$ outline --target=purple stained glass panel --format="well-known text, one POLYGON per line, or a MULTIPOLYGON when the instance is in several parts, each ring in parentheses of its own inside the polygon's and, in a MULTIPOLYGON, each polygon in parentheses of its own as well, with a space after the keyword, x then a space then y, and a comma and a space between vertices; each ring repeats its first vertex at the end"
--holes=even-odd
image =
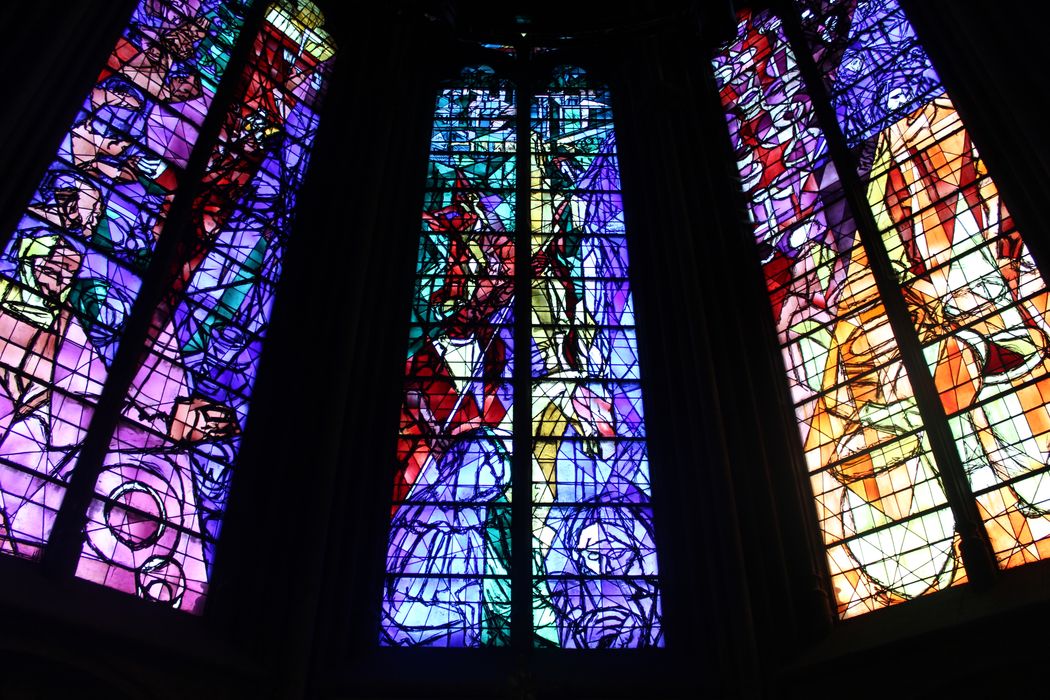
POLYGON ((896 0, 796 0, 802 19, 803 30, 830 92, 840 126, 850 145, 855 146, 944 92, 944 88, 925 51, 896 0))
POLYGON ((317 120, 312 111, 335 50, 322 25, 323 19, 310 3, 275 2, 268 8, 255 53, 240 81, 241 98, 231 103, 202 181, 192 220, 195 243, 186 247, 180 273, 153 316, 146 347, 125 401, 124 419, 119 422, 95 490, 99 499, 91 511, 78 574, 124 591, 194 613, 201 613, 231 478, 248 415, 249 403, 295 206, 317 120), (303 94, 303 80, 315 87, 303 94))
POLYGON ((0 325, 3 331, 0 370, 21 380, 7 383, 0 396, 0 461, 10 466, 0 478, 3 503, 0 512, 0 549, 29 557, 39 556, 77 458, 131 308, 176 187, 179 170, 187 163, 211 94, 239 30, 243 3, 212 0, 185 3, 145 0, 136 7, 126 34, 121 38, 59 148, 56 162, 49 168, 0 259, 0 325))

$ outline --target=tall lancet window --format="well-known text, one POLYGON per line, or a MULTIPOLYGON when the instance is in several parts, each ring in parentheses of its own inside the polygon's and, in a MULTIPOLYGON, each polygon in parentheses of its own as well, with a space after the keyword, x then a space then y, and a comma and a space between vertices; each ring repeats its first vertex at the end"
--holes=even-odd
POLYGON ((628 277, 628 255, 611 100, 608 90, 578 69, 561 68, 547 88, 533 97, 531 172, 531 272, 532 475, 535 633, 541 641, 563 647, 652 646, 661 644, 660 609, 643 412, 633 304, 628 277))
POLYGON ((486 67, 465 71, 460 80, 440 92, 436 105, 411 318, 398 449, 399 472, 396 477, 383 606, 383 643, 399 645, 466 646, 503 646, 509 642, 510 599, 512 430, 514 347, 516 128, 516 93, 486 67))
POLYGON ((740 13, 737 37, 716 57, 714 64, 780 339, 840 616, 857 615, 1044 557, 1050 540, 1050 488, 1046 470, 1050 447, 1048 298, 1045 285, 971 139, 912 28, 894 0, 796 2, 800 22, 786 25, 770 13, 740 13), (808 49, 798 59, 791 46, 808 49))
POLYGON ((19 557, 38 558, 47 542, 134 301, 187 164, 243 23, 245 7, 239 2, 190 4, 142 1, 89 94, 0 259, 0 322, 3 326, 0 357, 5 380, 0 391, 0 548, 19 557))
POLYGON ((204 602, 216 542, 294 208, 317 123, 316 111, 334 50, 315 5, 299 0, 254 4, 247 0, 141 1, 0 259, 0 373, 0 549, 27 558, 76 556, 74 546, 47 547, 56 519, 67 524, 62 538, 83 540, 76 575, 177 608, 199 613, 204 602), (95 412, 104 391, 125 396, 116 415, 95 412), (224 75, 239 42, 251 42, 235 73, 224 75), (102 455, 80 454, 89 435, 110 448, 102 455), (244 25, 259 27, 254 36, 240 35, 244 25), (147 299, 137 299, 149 287, 161 290, 147 299))
POLYGON ((461 81, 440 93, 436 112, 407 367, 383 611, 382 644, 411 646, 496 646, 509 645, 587 648, 660 646, 663 642, 642 404, 617 157, 609 92, 575 68, 559 68, 546 88, 525 96, 485 68, 467 71, 461 81), (527 114, 517 110, 522 99, 532 106, 527 114))

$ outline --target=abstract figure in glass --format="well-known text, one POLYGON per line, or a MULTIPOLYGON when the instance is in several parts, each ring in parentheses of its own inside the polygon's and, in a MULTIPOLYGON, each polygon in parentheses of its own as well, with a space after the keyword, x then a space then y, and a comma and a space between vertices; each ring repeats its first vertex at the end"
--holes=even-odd
POLYGON ((530 498, 533 536, 530 547, 534 645, 579 648, 662 645, 659 597, 635 338, 617 160, 608 95, 577 69, 560 69, 551 90, 535 96, 531 109, 529 319, 513 319, 515 260, 515 139, 518 121, 511 87, 484 68, 467 71, 459 84, 440 93, 436 112, 405 386, 383 610, 382 643, 391 645, 500 646, 510 641, 510 483, 513 446, 530 451, 534 475, 530 498), (532 420, 531 435, 511 435, 513 378, 530 386, 532 420), (529 363, 513 356, 514 324, 530 323, 529 363))
POLYGON ((417 278, 398 449, 400 467, 395 487, 383 607, 382 643, 395 645, 462 646, 502 646, 509 642, 510 480, 514 271, 513 213, 515 110, 512 91, 486 68, 466 70, 459 83, 439 93, 436 109, 417 278))
POLYGON ((180 241, 178 271, 154 312, 146 345, 96 486, 77 575, 178 608, 198 612, 202 609, 231 478, 248 412, 252 389, 294 210, 296 193, 303 178, 318 119, 316 111, 334 50, 316 8, 310 2, 285 2, 271 4, 240 85, 241 96, 228 110, 193 209, 192 234, 180 241))
POLYGON ((862 176, 869 184, 868 199, 896 273, 996 556, 1005 568, 1050 555, 1050 480, 1046 464, 1050 455, 1050 377, 1050 325, 1044 281, 1017 230, 980 155, 907 18, 895 0, 847 2, 799 1, 804 30, 822 69, 848 140, 858 153, 862 176))
POLYGON ((537 645, 582 648, 658 646, 662 644, 659 595, 635 336, 616 145, 608 91, 575 68, 559 68, 549 89, 532 99, 532 348, 534 625, 537 645))
POLYGON ((207 108, 205 85, 218 79, 240 24, 241 3, 212 0, 181 2, 142 1, 102 71, 0 259, 0 314, 6 327, 0 371, 6 378, 0 447, 0 550, 28 557, 38 557, 48 537, 99 396, 172 197, 207 108), (193 65, 208 66, 194 73, 193 65))
POLYGON ((4 363, 0 371, 0 452, 6 461, 24 469, 21 473, 6 465, 2 468, 8 484, 0 513, 0 548, 24 556, 35 550, 31 542, 42 540, 50 529, 51 514, 40 508, 39 503, 56 505, 62 493, 50 484, 67 480, 86 428, 83 401, 97 400, 105 375, 100 357, 90 341, 83 323, 68 302, 74 280, 82 265, 84 251, 59 234, 43 227, 20 231, 13 244, 16 255, 17 281, 0 279, 0 355, 4 363))
POLYGON ((778 19, 767 13, 741 13, 737 37, 715 60, 714 65, 763 266, 796 411, 840 614, 847 617, 935 590, 963 579, 963 569, 956 555, 954 526, 908 377, 836 171, 778 19))

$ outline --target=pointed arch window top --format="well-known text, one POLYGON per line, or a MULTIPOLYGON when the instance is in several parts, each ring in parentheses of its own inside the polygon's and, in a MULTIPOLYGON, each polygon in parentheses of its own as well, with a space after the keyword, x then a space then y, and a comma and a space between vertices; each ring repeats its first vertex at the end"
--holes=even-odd
POLYGON ((850 146, 856 146, 944 92, 944 87, 925 50, 896 0, 867 0, 844 2, 837 0, 796 0, 804 34, 818 68, 822 74, 841 128, 850 146))

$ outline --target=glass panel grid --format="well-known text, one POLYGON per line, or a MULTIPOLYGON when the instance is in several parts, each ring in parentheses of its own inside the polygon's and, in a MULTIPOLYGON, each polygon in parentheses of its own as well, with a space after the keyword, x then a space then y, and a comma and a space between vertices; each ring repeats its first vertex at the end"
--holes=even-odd
POLYGON ((874 155, 861 163, 869 205, 881 230, 944 408, 962 461, 1001 566, 1008 567, 1042 558, 1049 551, 1050 522, 1044 476, 1050 455, 1048 388, 1050 384, 1050 325, 1044 279, 1034 264, 983 160, 896 0, 863 0, 853 5, 822 0, 797 0, 806 34, 839 110, 840 122, 851 144, 874 155))
MULTIPOLYGON (((218 142, 213 146, 191 221, 197 243, 182 262, 180 273, 153 317, 146 343, 95 488, 96 498, 90 510, 77 575, 193 614, 202 612, 233 469, 247 419, 250 398, 296 200, 313 136, 317 91, 322 90, 334 47, 319 23, 323 21, 309 2, 271 4, 252 55, 238 85, 239 96, 225 113, 218 142)), ((179 22, 180 31, 195 34, 198 21, 179 22)), ((215 3, 204 4, 206 11, 226 12, 215 3)))
POLYGON ((382 607, 380 644, 391 646, 465 647, 504 646, 510 644, 511 480, 514 342, 516 103, 513 89, 486 67, 465 70, 460 79, 438 94, 422 215, 422 228, 406 361, 401 423, 382 607))
POLYGON ((535 143, 531 161, 532 281, 532 516, 534 645, 568 648, 662 647, 658 570, 649 501, 649 477, 632 299, 628 279, 624 216, 609 92, 576 68, 561 67, 548 89, 533 97, 531 120, 535 143))
POLYGON ((0 395, 0 460, 22 467, 0 475, 0 550, 34 558, 41 553, 85 437, 92 410, 98 400, 150 256, 176 188, 176 177, 186 164, 197 138, 197 132, 240 27, 243 3, 206 0, 192 6, 162 1, 140 3, 78 114, 0 260, 0 371, 11 378, 0 395))
POLYGON ((740 12, 737 36, 713 61, 750 209, 785 363, 840 615, 848 617, 935 591, 963 580, 965 574, 956 552, 954 526, 916 402, 877 288, 834 167, 828 162, 825 142, 778 18, 769 13, 752 14, 740 12))

